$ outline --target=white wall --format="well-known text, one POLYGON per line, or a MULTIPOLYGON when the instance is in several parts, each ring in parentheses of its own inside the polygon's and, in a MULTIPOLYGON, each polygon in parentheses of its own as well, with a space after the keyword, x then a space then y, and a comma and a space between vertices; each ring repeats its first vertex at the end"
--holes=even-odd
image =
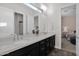
POLYGON ((27 27, 28 31, 28 33, 32 33, 32 31, 34 27, 34 16, 30 16, 29 14, 27 22, 28 23, 27 27))
POLYGON ((55 11, 53 15, 54 15, 54 30, 56 34, 56 43, 55 47, 61 49, 61 7, 59 6, 57 7, 55 7, 55 11))
MULTIPOLYGON (((65 25, 68 29, 68 33, 71 33, 69 34, 73 33, 74 30, 76 30, 76 16, 75 15, 73 16, 62 16, 62 20, 61 18, 62 24, 62 33, 64 30, 65 25)), ((75 12, 76 12, 76 11, 75 10, 75 12)), ((73 13, 73 12, 72 11, 72 13, 73 13)))
POLYGON ((79 57, 79 4, 76 4, 76 33, 77 31, 76 36, 76 53, 79 57))
POLYGON ((48 26, 47 20, 48 20, 46 16, 42 14, 40 14, 39 17, 39 27, 40 33, 47 32, 47 24, 48 26))

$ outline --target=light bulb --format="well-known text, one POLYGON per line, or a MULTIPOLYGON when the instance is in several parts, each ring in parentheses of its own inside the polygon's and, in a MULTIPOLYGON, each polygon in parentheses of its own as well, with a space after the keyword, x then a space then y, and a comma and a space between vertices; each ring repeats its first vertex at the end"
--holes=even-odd
POLYGON ((41 7, 42 10, 45 11, 47 10, 47 7, 46 6, 42 4, 41 7))

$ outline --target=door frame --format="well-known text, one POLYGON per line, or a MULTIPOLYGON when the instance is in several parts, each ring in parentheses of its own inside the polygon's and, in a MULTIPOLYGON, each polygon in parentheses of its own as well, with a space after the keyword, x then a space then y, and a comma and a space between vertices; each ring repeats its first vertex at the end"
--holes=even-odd
MULTIPOLYGON (((60 11, 61 9, 60 14, 61 12, 60 16, 61 14, 61 50, 62 48, 62 9, 70 6, 75 5, 76 8, 76 4, 72 4, 68 5, 61 7, 60 11)), ((76 11, 75 10, 75 12, 76 12, 76 11)), ((75 15, 75 17, 76 17, 76 16, 75 15)))
MULTIPOLYGON (((22 13, 14 12, 14 23, 15 25, 14 25, 14 32, 16 35, 21 35, 18 33, 18 34, 16 34, 16 23, 15 23, 16 21, 15 21, 16 19, 15 18, 16 18, 16 14, 22 15, 22 21, 23 21, 23 14, 22 13)), ((18 27, 19 27, 19 24, 18 24, 18 27)), ((18 31, 19 31, 19 28, 18 28, 18 31)), ((19 23, 19 21, 18 22, 19 23)), ((23 25, 22 26, 23 26, 23 25)), ((22 30, 23 30, 23 29, 22 30)), ((23 32, 23 31, 22 31, 23 32)), ((23 34, 22 35, 23 35, 23 34)))

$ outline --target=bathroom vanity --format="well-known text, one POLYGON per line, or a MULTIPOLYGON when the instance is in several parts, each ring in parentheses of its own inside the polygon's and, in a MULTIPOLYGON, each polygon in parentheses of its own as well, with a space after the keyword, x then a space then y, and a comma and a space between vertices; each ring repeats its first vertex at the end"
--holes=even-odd
POLYGON ((27 35, 24 37, 23 38, 23 39, 18 41, 11 45, 7 45, 7 46, 1 48, 0 46, 0 49, 3 49, 1 50, 0 51, 0 55, 7 56, 44 56, 48 55, 50 51, 54 49, 55 43, 55 34, 49 34, 51 33, 47 34, 35 35, 31 36, 33 35, 27 35))

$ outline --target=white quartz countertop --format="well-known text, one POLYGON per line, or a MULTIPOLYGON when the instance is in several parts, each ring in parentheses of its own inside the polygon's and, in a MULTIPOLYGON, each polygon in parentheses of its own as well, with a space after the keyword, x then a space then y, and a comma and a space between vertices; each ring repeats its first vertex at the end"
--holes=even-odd
POLYGON ((45 34, 41 34, 37 35, 29 34, 23 36, 22 39, 16 40, 12 43, 2 46, 0 46, 0 55, 4 55, 16 50, 17 50, 24 47, 32 44, 40 41, 53 35, 56 35, 53 33, 49 33, 45 34))

